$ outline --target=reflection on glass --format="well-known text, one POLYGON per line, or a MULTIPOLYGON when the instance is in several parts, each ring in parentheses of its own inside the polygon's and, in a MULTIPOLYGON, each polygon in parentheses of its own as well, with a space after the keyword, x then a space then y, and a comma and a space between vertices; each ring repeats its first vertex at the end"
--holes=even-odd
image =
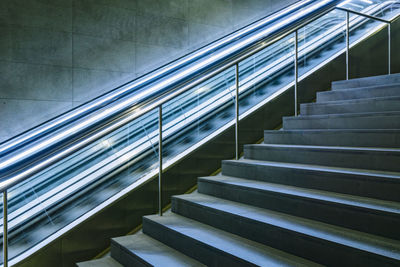
POLYGON ((396 0, 392 1, 372 0, 346 0, 339 5, 344 8, 377 17, 388 20, 392 20, 395 16, 399 14, 400 5, 400 1, 396 0))
POLYGON ((298 58, 299 76, 303 75, 339 52, 340 52, 345 48, 346 20, 345 12, 338 10, 334 10, 298 30, 298 41, 299 39, 298 48, 299 54, 298 58))
POLYGON ((240 75, 240 99, 239 112, 241 115, 286 85, 294 81, 294 34, 291 34, 286 37, 278 41, 240 63, 239 65, 240 75))
POLYGON ((210 136, 218 130, 224 127, 234 119, 235 73, 234 67, 226 70, 212 78, 193 88, 181 95, 176 99, 171 100, 163 105, 163 132, 164 146, 163 155, 166 162, 183 152, 188 152, 196 144, 210 136))
MULTIPOLYGON (((9 257, 11 258, 26 250, 95 208, 111 197, 148 173, 157 168, 158 158, 157 152, 154 147, 158 139, 157 124, 157 111, 152 111, 138 118, 87 147, 77 152, 58 163, 50 167, 8 190, 8 203, 9 257)), ((2 220, 0 226, 0 233, 2 233, 2 220)))

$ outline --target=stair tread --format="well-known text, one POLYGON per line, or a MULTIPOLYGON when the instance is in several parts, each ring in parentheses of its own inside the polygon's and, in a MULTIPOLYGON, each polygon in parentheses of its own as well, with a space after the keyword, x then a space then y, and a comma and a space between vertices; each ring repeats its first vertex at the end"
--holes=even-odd
POLYGON ((400 149, 398 148, 386 148, 362 147, 340 146, 329 146, 307 145, 302 145, 294 144, 296 145, 288 144, 264 144, 260 143, 262 144, 249 144, 244 146, 249 147, 262 147, 269 148, 267 147, 276 148, 290 148, 294 149, 313 150, 318 150, 339 151, 372 152, 393 153, 400 153, 400 149))
POLYGON ((357 175, 361 175, 366 177, 371 176, 378 176, 383 179, 389 179, 395 181, 400 181, 400 175, 398 172, 394 172, 375 170, 370 170, 350 168, 339 167, 333 166, 328 166, 309 164, 294 163, 288 162, 283 162, 267 161, 252 159, 243 159, 237 160, 224 160, 224 162, 234 162, 237 164, 252 164, 272 166, 276 166, 288 168, 309 169, 319 171, 338 173, 352 174, 357 175))
POLYGON ((324 102, 324 101, 319 102, 307 103, 303 103, 300 105, 309 106, 325 106, 344 105, 348 105, 358 103, 367 103, 379 101, 385 102, 390 101, 400 101, 400 96, 387 96, 383 97, 376 97, 357 99, 335 100, 329 101, 324 102))
POLYGON ((324 146, 320 144, 315 145, 293 144, 254 144, 244 145, 244 158, 273 161, 277 161, 303 163, 309 163, 317 165, 336 166, 351 168, 382 170, 396 172, 400 172, 399 165, 395 162, 399 161, 400 155, 400 148, 377 147, 349 146, 324 146))
POLYGON ((317 92, 317 94, 334 94, 338 93, 338 94, 351 92, 355 92, 369 90, 379 90, 383 88, 394 89, 400 88, 400 83, 398 82, 394 82, 396 83, 385 83, 370 85, 363 85, 355 87, 345 89, 337 90, 325 91, 321 92, 317 92))
MULTIPOLYGON (((313 128, 309 129, 303 129, 287 129, 280 131, 276 131, 268 130, 264 131, 264 139, 262 143, 267 144, 303 145, 307 145, 339 147, 353 147, 376 148, 400 148, 400 129, 386 129, 382 130, 374 129, 342 129, 338 128, 334 129, 313 128)), ((328 126, 325 128, 333 128, 328 126)))
POLYGON ((400 73, 397 73, 388 75, 387 74, 383 75, 372 76, 357 78, 346 80, 333 81, 332 84, 332 88, 338 88, 338 90, 343 90, 347 89, 346 86, 348 86, 351 88, 355 88, 365 86, 360 84, 364 84, 368 83, 379 84, 393 84, 398 83, 397 80, 400 80, 400 73), (395 82, 392 81, 394 80, 395 82))
POLYGON ((82 267, 124 267, 121 264, 112 258, 108 256, 100 259, 93 260, 77 263, 77 266, 82 267))
POLYGON ((145 262, 154 266, 206 266, 199 262, 158 241, 146 235, 141 232, 137 233, 137 234, 113 238, 112 241, 114 244, 118 244, 121 249, 135 255, 145 261, 145 262))
POLYGON ((357 231, 333 225, 287 214, 260 208, 219 198, 195 192, 196 193, 176 196, 173 197, 198 204, 197 205, 209 207, 225 213, 230 213, 253 220, 259 221, 268 224, 300 233, 304 235, 310 236, 351 247, 392 258, 400 260, 400 242, 398 241, 357 231))
POLYGON ((309 261, 273 248, 267 246, 224 231, 182 216, 176 214, 168 213, 162 216, 154 215, 145 216, 144 218, 154 221, 183 235, 188 236, 196 241, 226 253, 230 254, 247 262, 262 266, 290 266, 294 265, 301 266, 301 265, 308 266, 313 265, 320 266, 309 261))
POLYGON ((296 134, 307 133, 318 133, 322 134, 327 133, 325 134, 332 133, 344 133, 342 132, 349 133, 399 133, 400 135, 400 129, 297 129, 283 130, 283 129, 278 131, 276 130, 264 130, 264 133, 273 134, 298 133, 296 134))
POLYGON ((391 111, 389 112, 371 112, 355 113, 335 114, 328 114, 308 115, 301 115, 296 117, 294 116, 285 116, 284 119, 300 120, 313 119, 319 119, 340 118, 347 118, 352 117, 356 118, 361 117, 385 117, 396 116, 400 116, 400 111, 391 111))
POLYGON ((345 194, 313 189, 303 188, 292 186, 272 183, 229 176, 222 175, 218 176, 201 177, 199 179, 236 186, 243 187, 253 190, 267 191, 282 194, 300 197, 318 201, 323 201, 345 205, 357 208, 368 209, 370 213, 373 211, 390 213, 397 216, 400 215, 400 203, 389 201, 364 197, 345 194))

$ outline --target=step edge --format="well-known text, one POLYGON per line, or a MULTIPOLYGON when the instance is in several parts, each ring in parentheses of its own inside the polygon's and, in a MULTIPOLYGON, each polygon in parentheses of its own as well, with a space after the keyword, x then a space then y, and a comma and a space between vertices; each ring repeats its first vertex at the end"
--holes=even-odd
MULTIPOLYGON (((386 257, 389 256, 377 253, 373 250, 374 244, 366 245, 372 248, 369 250, 357 247, 348 243, 346 244, 340 243, 338 239, 353 239, 354 243, 366 243, 361 241, 357 237, 363 236, 366 239, 379 240, 383 243, 387 242, 392 245, 397 241, 391 239, 359 231, 325 223, 280 212, 256 207, 241 203, 239 205, 257 209, 263 212, 275 215, 274 220, 280 220, 283 222, 289 222, 280 224, 269 221, 263 221, 256 218, 251 218, 244 216, 249 213, 241 214, 235 213, 213 207, 203 205, 187 198, 190 194, 188 195, 182 195, 174 196, 175 200, 184 202, 188 205, 194 205, 215 211, 221 212, 225 214, 229 214, 236 217, 240 217, 250 221, 258 222, 267 225, 278 228, 285 231, 294 232, 303 236, 334 243, 343 246, 386 257), (329 232, 329 237, 336 236, 336 240, 333 238, 327 239, 328 236, 323 234, 323 232, 329 232), (293 226, 292 228, 286 227, 288 223, 293 226), (339 236, 338 232, 339 232, 343 235, 339 236), (316 231, 315 229, 317 224, 318 226, 316 231), (305 229, 309 229, 308 233, 305 229)), ((223 200, 226 202, 236 203, 236 202, 229 200, 223 200)), ((382 246, 380 246, 382 250, 387 250, 389 249, 382 246)), ((218 199, 218 197, 211 196, 210 198, 218 199)), ((392 257, 388 258, 397 259, 392 257)))
POLYGON ((303 188, 287 185, 277 184, 260 181, 251 180, 243 178, 224 176, 224 178, 235 180, 242 180, 246 182, 246 185, 239 185, 229 181, 220 181, 205 177, 199 177, 198 183, 203 183, 224 185, 236 188, 240 188, 252 191, 264 192, 266 193, 294 197, 307 201, 319 203, 339 206, 363 212, 378 214, 386 214, 386 216, 391 216, 400 217, 400 209, 397 209, 389 207, 379 207, 379 204, 373 204, 363 203, 363 201, 372 200, 375 202, 385 202, 389 204, 396 204, 400 205, 396 202, 351 195, 315 189, 303 188), (251 182, 254 184, 264 184, 267 188, 261 188, 254 186, 250 186, 251 182), (351 199, 346 198, 346 196, 351 196, 351 199))
MULTIPOLYGON (((158 216, 153 215, 143 216, 143 220, 147 220, 148 222, 157 224, 162 227, 162 230, 167 229, 179 235, 183 238, 187 238, 191 240, 190 242, 193 242, 201 244, 216 252, 227 255, 227 256, 232 258, 236 261, 242 262, 243 263, 250 264, 254 265, 250 257, 244 257, 225 250, 223 248, 215 246, 215 244, 202 240, 193 236, 188 235, 185 233, 180 232, 173 228, 165 225, 163 223, 156 220, 152 219, 153 217, 157 218, 158 216)), ((260 247, 268 247, 271 249, 278 250, 263 244, 254 241, 228 232, 214 227, 198 221, 194 220, 178 214, 174 214, 173 216, 177 216, 181 220, 185 220, 191 224, 197 225, 195 224, 205 225, 216 230, 216 231, 221 233, 223 235, 232 236, 236 236, 243 240, 248 240, 247 246, 250 243, 256 243, 260 245, 260 247)), ((237 242, 237 245, 244 247, 242 243, 237 242)), ((291 254, 284 252, 289 255, 291 254)))

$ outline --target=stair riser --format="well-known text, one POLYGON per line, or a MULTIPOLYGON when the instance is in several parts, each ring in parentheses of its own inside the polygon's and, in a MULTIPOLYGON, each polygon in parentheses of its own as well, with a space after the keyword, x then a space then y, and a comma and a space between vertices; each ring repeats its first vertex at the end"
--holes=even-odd
POLYGON ((393 115, 391 116, 378 116, 352 117, 330 118, 312 118, 302 119, 301 117, 295 118, 283 118, 283 130, 310 129, 400 129, 400 115, 393 115))
POLYGON ((352 88, 363 87, 373 86, 377 85, 392 84, 400 83, 400 75, 398 74, 393 74, 391 75, 384 75, 380 76, 368 77, 357 79, 353 79, 346 81, 340 81, 332 82, 332 90, 339 90, 352 88))
POLYGON ((352 229, 397 239, 400 239, 400 234, 398 230, 398 226, 400 222, 400 218, 394 214, 383 212, 373 211, 369 209, 356 208, 342 204, 316 199, 312 199, 270 191, 251 189, 244 187, 231 185, 224 183, 211 182, 203 179, 198 179, 198 192, 233 201, 294 215, 324 222, 352 229))
POLYGON ((125 251, 117 244, 113 241, 111 239, 111 256, 120 263, 124 266, 130 266, 147 267, 151 267, 152 265, 145 262, 141 259, 132 254, 125 251))
POLYGON ((264 144, 277 144, 300 145, 310 145, 341 146, 366 147, 375 147, 396 148, 400 148, 400 132, 396 133, 368 133, 346 132, 332 132, 316 133, 304 131, 301 133, 295 133, 279 131, 274 132, 276 133, 264 132, 264 144))
POLYGON ((243 237, 307 259, 311 259, 315 262, 332 266, 389 266, 394 263, 389 259, 335 243, 309 236, 293 231, 250 219, 244 216, 240 216, 196 204, 191 202, 172 198, 172 210, 176 213, 212 226, 238 235, 243 237))
POLYGON ((238 266, 236 267, 245 266, 257 266, 227 253, 216 249, 175 231, 156 222, 144 217, 143 220, 143 232, 153 238, 183 253, 192 258, 209 266, 238 266))
POLYGON ((353 89, 345 90, 339 90, 323 92, 317 92, 317 102, 334 101, 342 100, 359 99, 364 99, 378 97, 400 96, 400 85, 396 85, 394 86, 381 87, 371 88, 353 89))
POLYGON ((338 150, 321 149, 315 148, 303 149, 287 147, 266 147, 259 145, 246 145, 244 148, 244 157, 247 159, 262 160, 280 162, 285 162, 307 164, 311 164, 327 166, 341 167, 363 169, 381 170, 388 171, 400 171, 400 153, 390 152, 364 151, 338 150))
POLYGON ((372 101, 368 103, 361 103, 339 104, 334 105, 330 104, 324 104, 326 105, 320 104, 317 105, 313 104, 301 104, 301 110, 300 114, 305 115, 312 115, 335 114, 341 114, 375 112, 400 111, 400 101, 399 100, 395 101, 372 101))
POLYGON ((315 169, 288 168, 284 167, 263 165, 241 164, 235 162, 225 161, 222 164, 222 175, 231 176, 247 179, 257 180, 272 183, 282 184, 307 188, 316 189, 354 195, 355 195, 393 201, 400 201, 400 182, 393 179, 386 179, 383 177, 363 176, 355 174, 322 171, 315 169))

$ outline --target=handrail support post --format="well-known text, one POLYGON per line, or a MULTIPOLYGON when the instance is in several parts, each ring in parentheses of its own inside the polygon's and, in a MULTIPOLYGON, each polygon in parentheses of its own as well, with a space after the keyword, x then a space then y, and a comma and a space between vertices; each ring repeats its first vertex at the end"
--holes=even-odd
POLYGON ((350 44, 349 35, 349 19, 350 15, 349 11, 346 11, 346 80, 349 80, 349 42, 350 44))
POLYGON ((340 7, 335 7, 339 10, 345 11, 346 13, 346 80, 350 79, 349 78, 349 19, 350 13, 367 18, 385 23, 388 25, 388 73, 390 76, 391 72, 391 21, 380 18, 352 10, 340 7))
POLYGON ((3 193, 3 266, 6 267, 8 266, 8 204, 7 195, 7 191, 6 189, 3 193))
POLYGON ((298 116, 298 99, 297 101, 298 93, 298 30, 295 31, 294 45, 295 51, 294 64, 295 71, 294 72, 295 77, 294 78, 294 108, 295 108, 294 112, 295 116, 298 116))
POLYGON ((388 73, 390 76, 391 72, 391 24, 389 21, 388 26, 388 73))
POLYGON ((158 187, 158 196, 159 204, 158 202, 159 210, 159 214, 161 217, 163 213, 162 208, 162 163, 163 160, 162 155, 162 105, 159 105, 158 111, 159 113, 158 127, 159 129, 159 146, 158 150, 159 154, 159 168, 158 187))
POLYGON ((239 63, 236 63, 235 66, 235 159, 238 160, 239 158, 239 63))

